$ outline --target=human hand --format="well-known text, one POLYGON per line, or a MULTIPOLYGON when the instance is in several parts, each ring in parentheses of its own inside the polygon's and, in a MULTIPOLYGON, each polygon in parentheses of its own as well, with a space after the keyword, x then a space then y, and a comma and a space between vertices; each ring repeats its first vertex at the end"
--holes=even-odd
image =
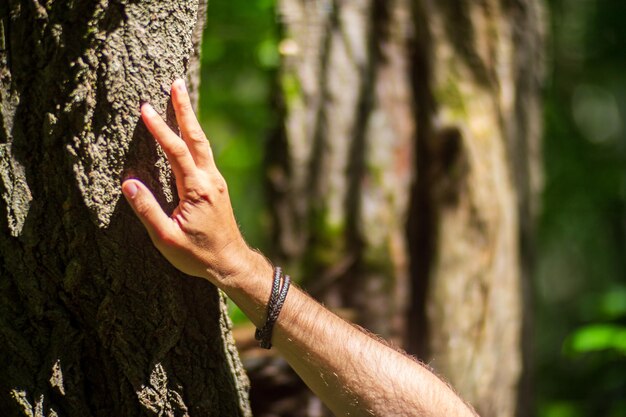
POLYGON ((126 179, 121 188, 129 203, 146 228, 154 244, 170 263, 186 274, 206 278, 216 284, 238 273, 239 268, 249 256, 251 251, 246 244, 236 224, 225 181, 215 164, 209 143, 193 111, 185 85, 182 80, 176 80, 172 85, 172 101, 182 138, 172 131, 150 104, 144 104, 141 109, 142 120, 165 152, 175 176, 179 199, 179 205, 168 218, 149 189, 137 179, 126 179))

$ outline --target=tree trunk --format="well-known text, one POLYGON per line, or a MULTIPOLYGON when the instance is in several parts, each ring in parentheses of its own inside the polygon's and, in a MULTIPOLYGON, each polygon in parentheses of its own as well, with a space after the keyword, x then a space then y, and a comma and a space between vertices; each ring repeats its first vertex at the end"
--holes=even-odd
POLYGON ((280 74, 280 93, 284 114, 283 130, 272 141, 268 171, 279 255, 308 290, 331 307, 348 310, 351 318, 374 332, 401 343, 433 366, 485 417, 515 415, 522 360, 522 309, 529 269, 533 214, 539 180, 541 18, 537 0, 436 1, 422 0, 385 0, 332 1, 283 0, 279 1, 285 37, 279 47, 284 60, 280 74))
POLYGON ((418 337, 427 336, 426 356, 463 396, 475 406, 481 416, 513 416, 516 412, 518 391, 523 362, 522 328, 525 314, 530 314, 530 309, 523 310, 529 273, 533 213, 539 187, 539 143, 541 131, 540 93, 541 59, 541 14, 537 1, 488 1, 480 3, 447 1, 422 2, 415 9, 416 27, 422 28, 416 39, 417 68, 414 76, 417 94, 418 140, 417 160, 418 178, 413 191, 414 220, 409 230, 414 255, 414 315, 427 318, 427 327, 411 332, 418 337))
POLYGON ((348 307, 357 322, 382 335, 399 341, 404 331, 404 310, 408 274, 404 225, 408 206, 408 190, 412 176, 412 153, 414 130, 407 44, 410 15, 409 4, 406 0, 382 1, 318 2, 282 0, 280 10, 285 26, 286 38, 280 43, 284 58, 280 79, 285 110, 284 133, 272 147, 283 151, 270 167, 279 252, 304 279, 309 291, 332 307, 348 307))
POLYGON ((209 283, 177 273, 157 252, 127 204, 120 200, 120 181, 128 175, 140 177, 154 190, 167 210, 176 205, 174 184, 165 159, 139 119, 139 101, 148 100, 176 126, 168 101, 170 84, 175 77, 187 76, 193 89, 197 87, 198 46, 206 9, 205 0, 147 1, 10 1, 0 4, 0 190, 2 194, 0 251, 0 410, 6 416, 132 416, 141 415, 178 416, 250 416, 247 400, 247 380, 233 346, 223 298, 209 283))

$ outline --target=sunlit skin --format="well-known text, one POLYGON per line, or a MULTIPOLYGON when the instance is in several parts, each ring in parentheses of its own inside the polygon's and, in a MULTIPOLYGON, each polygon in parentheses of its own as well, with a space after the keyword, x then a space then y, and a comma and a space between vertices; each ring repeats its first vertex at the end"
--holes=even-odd
MULTIPOLYGON (((223 290, 259 328, 263 325, 267 300, 271 290, 273 267, 260 253, 249 248, 239 231, 232 209, 225 180, 216 167, 209 143, 194 113, 183 80, 176 80, 172 85, 172 101, 181 134, 174 133, 150 104, 143 104, 141 113, 144 123, 163 149, 174 173, 180 202, 177 208, 169 215, 164 212, 149 189, 137 179, 127 179, 121 187, 132 208, 146 228, 155 246, 167 260, 184 273, 205 279, 223 290)), ((272 343, 305 382, 337 416, 475 416, 474 412, 442 381, 418 362, 378 341, 327 310, 296 287, 292 285, 273 333, 272 343)))

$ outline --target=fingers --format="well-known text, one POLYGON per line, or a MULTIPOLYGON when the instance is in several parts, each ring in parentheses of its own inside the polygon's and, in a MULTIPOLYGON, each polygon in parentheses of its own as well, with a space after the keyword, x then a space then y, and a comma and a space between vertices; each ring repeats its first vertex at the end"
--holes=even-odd
POLYGON ((199 167, 207 167, 213 164, 213 159, 211 149, 208 141, 194 113, 184 81, 181 79, 176 79, 172 85, 172 99, 173 105, 182 136, 189 148, 193 158, 199 167))
POLYGON ((173 224, 170 218, 166 215, 153 195, 147 187, 139 181, 131 179, 123 182, 122 186, 122 190, 129 203, 134 211, 146 228, 153 242, 168 240, 173 233, 173 224))
POLYGON ((185 176, 194 174, 196 166, 194 161, 185 142, 173 132, 161 117, 150 104, 147 103, 142 105, 141 109, 142 117, 146 126, 164 150, 171 165, 177 180, 182 180, 185 176))

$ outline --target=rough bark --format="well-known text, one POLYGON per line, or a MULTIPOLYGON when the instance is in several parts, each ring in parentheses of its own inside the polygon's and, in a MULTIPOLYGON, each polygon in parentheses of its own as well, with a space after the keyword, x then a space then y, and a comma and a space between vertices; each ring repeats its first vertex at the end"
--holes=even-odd
POLYGON ((176 204, 174 186, 166 161, 139 119, 139 101, 148 100, 176 126, 168 100, 170 81, 180 76, 197 77, 197 50, 206 8, 204 0, 150 1, 10 1, 0 4, 0 192, 3 198, 0 210, 0 394, 0 410, 6 416, 104 416, 121 415, 198 416, 249 415, 246 379, 233 346, 223 299, 211 284, 181 275, 160 257, 126 203, 120 200, 120 182, 126 175, 138 176, 148 183, 168 210, 176 204))
POLYGON ((429 0, 396 0, 322 1, 284 0, 279 2, 284 31, 280 85, 284 116, 283 129, 270 145, 269 178, 279 254, 312 293, 332 307, 349 309, 350 317, 376 333, 406 343, 406 347, 441 373, 484 416, 514 416, 522 363, 523 304, 531 257, 532 223, 539 182, 541 12, 538 0, 433 1, 429 0))

